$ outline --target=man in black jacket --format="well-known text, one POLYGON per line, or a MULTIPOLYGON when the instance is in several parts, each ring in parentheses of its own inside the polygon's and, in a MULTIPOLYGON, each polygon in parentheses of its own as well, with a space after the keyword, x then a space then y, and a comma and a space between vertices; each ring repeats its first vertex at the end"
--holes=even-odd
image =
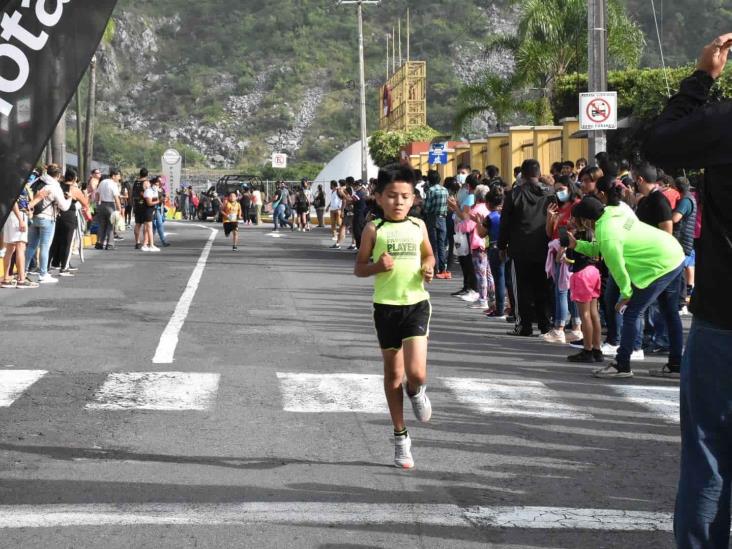
POLYGON ((513 261, 516 283, 514 289, 515 294, 517 326, 509 335, 532 337, 533 332, 532 323, 536 322, 542 334, 550 330, 549 311, 549 285, 545 270, 548 240, 546 232, 546 223, 549 193, 538 181, 541 174, 540 164, 535 160, 525 160, 521 168, 521 181, 506 195, 501 217, 498 247, 502 255, 508 254, 513 261))
POLYGON ((695 316, 689 336, 681 374, 681 430, 682 434, 681 471, 675 511, 674 529, 678 548, 728 548, 730 532, 730 484, 732 480, 732 377, 730 370, 732 351, 732 197, 732 102, 708 103, 711 87, 724 69, 732 43, 732 33, 719 37, 703 51, 696 72, 681 83, 680 90, 670 101, 647 135, 643 150, 649 160, 664 168, 705 168, 704 185, 700 190, 703 213, 702 233, 697 248, 696 286, 690 307, 695 316))

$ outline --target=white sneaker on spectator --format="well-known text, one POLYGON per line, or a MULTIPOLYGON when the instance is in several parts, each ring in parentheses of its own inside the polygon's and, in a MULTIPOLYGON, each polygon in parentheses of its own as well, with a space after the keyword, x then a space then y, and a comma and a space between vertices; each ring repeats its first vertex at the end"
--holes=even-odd
POLYGON ((149 251, 154 252, 159 252, 161 251, 160 248, 154 245, 153 245, 149 247, 149 251))
POLYGON ((152 251, 150 247, 144 245, 139 249, 144 252, 148 252, 152 251))
POLYGON ((631 361, 641 361, 645 360, 645 356, 644 352, 641 348, 640 350, 636 350, 632 352, 631 357, 630 356, 631 361))
POLYGON ((617 353, 619 346, 616 345, 612 345, 608 343, 604 343, 601 347, 602 355, 607 356, 614 357, 617 353))
POLYGON ((60 270, 58 274, 59 277, 74 277, 75 275, 65 270, 60 270))
POLYGON ((38 282, 41 284, 52 284, 57 283, 60 281, 58 279, 54 277, 47 273, 46 275, 42 276, 39 277, 38 282))
POLYGON ((469 290, 467 293, 461 296, 460 297, 461 300, 471 303, 477 301, 479 298, 479 294, 473 290, 469 290))
POLYGON ((581 340, 583 339, 583 335, 581 331, 582 330, 571 330, 565 332, 565 341, 568 343, 581 340))
POLYGON ((683 306, 679 312, 679 315, 682 316, 687 316, 691 315, 690 310, 689 312, 687 305, 683 306))
POLYGON ((488 301, 486 300, 481 300, 479 299, 474 302, 469 304, 468 303, 468 308, 473 309, 480 309, 484 310, 488 308, 488 301))
POLYGON ((554 328, 548 332, 542 335, 541 338, 544 341, 550 343, 566 343, 566 336, 564 331, 554 328))

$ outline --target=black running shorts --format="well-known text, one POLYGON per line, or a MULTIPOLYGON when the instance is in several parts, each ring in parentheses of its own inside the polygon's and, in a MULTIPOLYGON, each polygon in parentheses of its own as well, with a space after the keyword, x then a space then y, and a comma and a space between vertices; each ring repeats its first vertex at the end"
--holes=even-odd
POLYGON ((222 225, 224 225, 224 232, 226 237, 227 237, 231 234, 230 233, 234 231, 238 231, 238 223, 236 222, 226 222, 222 225))
POLYGON ((397 350, 401 349, 404 340, 419 337, 428 337, 431 317, 431 305, 428 299, 417 304, 406 306, 401 306, 378 304, 374 304, 374 321, 380 348, 397 350))

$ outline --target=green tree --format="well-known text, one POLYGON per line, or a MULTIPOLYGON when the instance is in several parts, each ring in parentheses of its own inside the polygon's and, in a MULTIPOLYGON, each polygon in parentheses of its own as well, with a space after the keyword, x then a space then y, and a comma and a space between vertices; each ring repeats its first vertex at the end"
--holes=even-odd
POLYGON ((407 131, 386 131, 380 130, 373 133, 369 140, 369 146, 370 154, 376 165, 383 166, 399 161, 400 157, 400 152, 403 147, 417 141, 430 141, 438 135, 438 132, 429 127, 422 127, 407 131))
POLYGON ((533 107, 532 101, 519 98, 515 92, 517 84, 514 78, 504 78, 492 73, 486 73, 477 83, 466 85, 461 88, 458 95, 458 113, 455 118, 454 127, 455 134, 461 134, 468 123, 480 115, 491 112, 494 114, 499 130, 506 125, 520 111, 530 111, 533 107))
MULTIPOLYGON (((580 73, 587 65, 587 0, 516 0, 520 7, 520 15, 516 36, 496 36, 488 42, 488 50, 507 49, 513 53, 516 65, 513 77, 500 83, 494 75, 486 74, 481 81, 467 88, 457 118, 462 123, 497 106, 505 112, 505 105, 516 106, 520 105, 533 116, 537 124, 552 123, 550 103, 556 80, 572 71, 580 73), (524 98, 523 103, 514 97, 516 92, 533 90, 538 91, 538 99, 524 98), (470 87, 474 90, 480 87, 486 88, 481 94, 471 94, 470 87), (510 82, 512 91, 506 90, 510 82)), ((620 0, 609 0, 608 11, 608 47, 611 68, 624 68, 638 66, 645 42, 640 27, 626 15, 620 0)))

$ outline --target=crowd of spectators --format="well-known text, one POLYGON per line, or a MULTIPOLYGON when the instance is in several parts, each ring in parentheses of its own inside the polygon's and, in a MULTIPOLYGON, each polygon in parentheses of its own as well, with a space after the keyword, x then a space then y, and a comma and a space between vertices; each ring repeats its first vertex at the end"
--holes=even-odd
MULTIPOLYGON (((568 353, 568 361, 598 364, 597 377, 632 377, 631 361, 644 361, 647 354, 669 355, 665 367, 649 371, 651 375, 678 378, 681 361, 680 315, 688 314, 686 306, 694 290, 694 241, 700 235, 701 215, 695 189, 686 177, 673 177, 647 163, 632 166, 626 161, 615 161, 602 152, 591 165, 585 159, 556 163, 545 173, 537 161, 528 160, 514 170, 510 182, 503 179, 497 166, 488 166, 483 172, 461 163, 455 177, 441 178, 437 170, 417 174, 417 196, 410 215, 424 220, 436 259, 436 280, 451 280, 459 265, 460 283, 452 295, 491 321, 506 321, 512 325, 509 336, 534 337, 536 327, 543 342, 558 345, 568 344, 577 349, 568 353), (654 245, 673 262, 682 249, 683 266, 666 289, 642 307, 625 308, 633 289, 656 282, 655 275, 664 276, 677 268, 657 269, 666 260, 651 256, 654 245), (597 248, 597 225, 607 225, 612 216, 640 239, 642 257, 627 257, 628 250, 597 248), (633 336, 629 349, 624 349, 621 340, 626 332, 633 336), (593 243, 593 247, 573 249, 576 242, 593 243), (581 203, 587 217, 579 217, 575 210, 581 203), (649 235, 644 227, 654 227, 649 235)), ((379 213, 373 197, 374 181, 365 182, 349 178, 331 182, 326 208, 330 213, 333 249, 341 249, 350 233, 349 250, 357 250, 364 225, 379 213)), ((282 215, 275 216, 278 226, 295 228, 287 219, 288 190, 282 186, 274 200, 282 215)))

